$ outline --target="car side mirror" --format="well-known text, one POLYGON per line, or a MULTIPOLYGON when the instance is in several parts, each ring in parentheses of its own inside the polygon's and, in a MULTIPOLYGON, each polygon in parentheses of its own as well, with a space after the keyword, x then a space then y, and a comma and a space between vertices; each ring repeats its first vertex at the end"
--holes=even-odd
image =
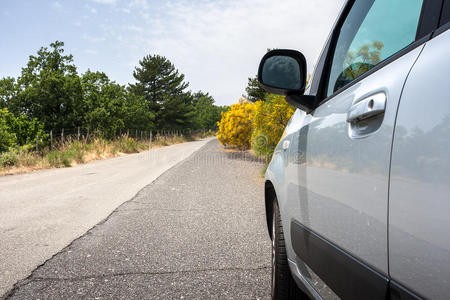
POLYGON ((306 60, 302 53, 294 50, 283 50, 279 49, 270 51, 263 57, 259 66, 258 75, 258 80, 263 89, 267 92, 286 96, 286 101, 292 105, 304 111, 309 112, 313 109, 315 97, 303 95, 306 85, 306 60))

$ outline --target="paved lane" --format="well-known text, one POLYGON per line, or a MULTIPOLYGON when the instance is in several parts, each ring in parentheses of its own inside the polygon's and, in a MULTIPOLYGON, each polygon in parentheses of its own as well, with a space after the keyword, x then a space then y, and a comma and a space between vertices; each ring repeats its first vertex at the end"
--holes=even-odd
POLYGON ((109 215, 117 207, 134 196, 140 190, 154 180, 164 172, 191 155, 208 141, 198 141, 159 148, 149 151, 101 161, 97 161, 71 168, 40 171, 28 174, 0 177, 0 296, 12 288, 14 283, 28 276, 30 272, 109 215))
POLYGON ((168 171, 142 190, 131 200, 121 205, 103 222, 99 224, 33 272, 31 276, 19 284, 9 296, 14 299, 69 299, 74 298, 107 299, 119 298, 140 299, 256 299, 270 298, 270 241, 266 231, 263 196, 263 181, 260 175, 262 165, 222 151, 217 141, 213 140, 190 157, 168 171))

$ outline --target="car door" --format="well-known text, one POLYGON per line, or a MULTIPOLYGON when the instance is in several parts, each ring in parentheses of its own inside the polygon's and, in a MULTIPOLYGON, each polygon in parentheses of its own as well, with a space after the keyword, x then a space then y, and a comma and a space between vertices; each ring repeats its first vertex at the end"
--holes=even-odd
POLYGON ((288 171, 295 168, 295 174, 288 179, 287 196, 291 243, 299 264, 305 263, 308 271, 314 273, 338 296, 348 299, 383 299, 387 293, 388 279, 387 227, 389 172, 392 138, 398 102, 409 71, 422 50, 424 40, 419 40, 418 31, 423 4, 423 0, 373 0, 369 1, 349 1, 334 30, 323 73, 320 77, 318 96, 323 101, 311 114, 304 118, 293 143, 297 148, 291 150, 292 154, 288 171))
POLYGON ((406 81, 399 108, 395 129, 392 155, 389 215, 389 261, 393 295, 402 295, 405 288, 414 294, 431 299, 448 299, 450 294, 450 236, 448 232, 450 225, 449 213, 450 209, 450 90, 449 82, 450 72, 450 23, 446 23, 425 46, 406 81))

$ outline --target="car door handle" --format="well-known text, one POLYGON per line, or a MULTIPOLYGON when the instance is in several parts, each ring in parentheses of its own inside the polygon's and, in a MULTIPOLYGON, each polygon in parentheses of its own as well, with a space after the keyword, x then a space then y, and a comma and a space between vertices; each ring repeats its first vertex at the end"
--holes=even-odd
POLYGON ((352 105, 347 115, 347 122, 353 122, 366 119, 383 113, 385 112, 386 104, 386 93, 380 92, 364 99, 352 105))

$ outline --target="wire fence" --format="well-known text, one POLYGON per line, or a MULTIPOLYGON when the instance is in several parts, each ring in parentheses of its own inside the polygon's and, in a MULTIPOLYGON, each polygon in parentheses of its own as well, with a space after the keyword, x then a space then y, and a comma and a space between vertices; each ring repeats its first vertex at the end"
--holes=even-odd
MULTIPOLYGON (((81 142, 88 143, 97 138, 104 138, 110 140, 116 140, 120 138, 131 138, 137 141, 144 141, 149 143, 149 148, 151 148, 152 143, 164 139, 187 136, 191 136, 197 134, 204 134, 212 131, 209 129, 204 129, 194 130, 186 129, 182 130, 178 129, 168 130, 170 129, 158 130, 144 130, 130 129, 110 131, 106 132, 98 129, 93 129, 86 127, 77 127, 75 128, 56 130, 51 130, 47 133, 40 135, 36 135, 35 140, 27 142, 27 151, 33 150, 31 151, 39 152, 45 148, 51 151, 67 143, 76 141, 81 142), (33 145, 32 149, 29 145, 33 145)), ((17 151, 19 155, 25 145, 17 144, 17 151)))

